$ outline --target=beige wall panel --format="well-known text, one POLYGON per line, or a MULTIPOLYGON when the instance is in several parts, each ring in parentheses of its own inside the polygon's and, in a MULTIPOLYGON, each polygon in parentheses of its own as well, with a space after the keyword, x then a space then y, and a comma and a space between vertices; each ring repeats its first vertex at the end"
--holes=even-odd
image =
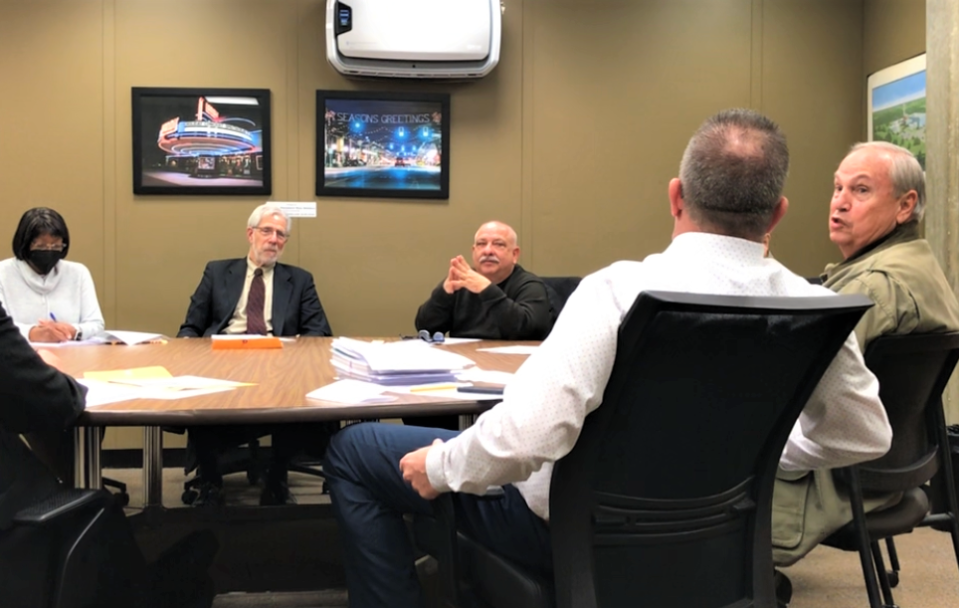
POLYGON ((337 74, 326 62, 322 2, 305 8, 300 22, 299 105, 299 200, 317 200, 318 218, 298 221, 295 237, 302 265, 315 275, 321 299, 336 335, 393 335, 412 332, 415 311, 447 272, 450 258, 459 254, 468 255, 475 229, 485 220, 498 219, 512 224, 523 238, 528 228, 521 225, 521 160, 522 6, 513 1, 504 15, 504 37, 500 63, 489 77, 471 83, 441 83, 390 81, 351 81, 337 74), (315 89, 403 91, 446 91, 451 93, 451 183, 449 201, 417 201, 315 197, 315 89))
POLYGON ((527 100, 532 130, 531 173, 523 177, 532 181, 532 209, 536 270, 547 275, 586 274, 619 259, 640 259, 667 246, 673 229, 666 195, 668 180, 677 174, 682 151, 691 134, 706 117, 723 108, 748 105, 750 97, 750 1, 621 2, 596 0, 591 2, 530 2, 528 8, 531 55, 526 58, 527 79, 532 79, 532 92, 527 100))
MULTIPOLYGON (((292 92, 287 76, 287 64, 297 60, 288 54, 290 37, 295 34, 296 3, 253 0, 172 0, 164 2, 125 0, 116 4, 117 210, 116 214, 117 240, 118 325, 124 329, 153 330, 174 335, 184 317, 190 296, 198 283, 206 260, 245 256, 248 246, 245 235, 246 220, 253 208, 267 197, 222 197, 133 196, 132 191, 132 162, 130 90, 133 86, 266 88, 272 90, 273 199, 285 200, 291 195, 284 167, 290 163, 288 137, 298 137, 285 103, 292 92)), ((284 260, 298 264, 296 247, 291 247, 284 260)))
POLYGON ((926 0, 864 0, 864 14, 863 63, 865 76, 926 51, 926 0))
POLYGON ((772 237, 772 250, 778 259, 804 277, 818 274, 828 262, 838 261, 839 254, 828 238, 827 223, 833 173, 850 145, 858 141, 864 108, 862 62, 862 6, 858 0, 776 0, 764 2, 763 27, 763 109, 785 129, 791 153, 791 166, 785 193, 790 201, 789 212, 772 237))
POLYGON ((103 121, 102 3, 98 1, 81 2, 59 1, 4 1, 0 2, 0 72, 3 76, 0 98, 0 224, 0 259, 11 257, 10 242, 22 213, 31 207, 46 206, 56 209, 64 216, 71 233, 69 259, 83 263, 89 268, 102 299, 104 282, 103 121))

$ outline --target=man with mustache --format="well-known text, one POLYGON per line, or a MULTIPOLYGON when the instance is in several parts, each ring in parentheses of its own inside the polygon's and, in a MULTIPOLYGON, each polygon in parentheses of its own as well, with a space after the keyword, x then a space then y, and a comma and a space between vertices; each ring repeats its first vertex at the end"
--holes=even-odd
MULTIPOLYGON (((331 336, 332 332, 318 297, 312 275, 303 269, 278 262, 291 233, 291 221, 281 207, 267 203, 256 208, 249 218, 246 233, 250 248, 246 258, 212 261, 207 264, 200 283, 192 297, 185 320, 176 337, 205 337, 215 334, 270 334, 276 336, 331 336)), ((320 445, 333 429, 331 425, 243 425, 194 427, 190 429, 190 444, 195 450, 198 473, 202 481, 199 495, 193 506, 222 505, 222 479, 217 462, 217 452, 226 447, 242 444, 265 434, 273 434, 272 457, 265 486, 260 501, 261 505, 283 504, 292 500, 287 484, 288 463, 305 441, 320 445)))
POLYGON ((873 339, 882 335, 956 331, 959 327, 959 304, 926 240, 920 237, 919 224, 924 212, 925 198, 924 172, 910 150, 885 142, 855 144, 841 163, 835 175, 829 222, 830 239, 837 245, 844 258, 842 262, 827 266, 822 276, 824 285, 840 293, 862 293, 878 304, 866 312, 856 331, 860 346, 864 350, 873 339))
MULTIPOLYGON (((843 294, 864 294, 876 303, 866 312, 855 330, 860 348, 864 351, 871 341, 880 336, 959 331, 959 304, 927 241, 919 236, 919 222, 923 215, 925 199, 924 172, 910 150, 885 142, 855 144, 835 172, 829 220, 829 234, 844 258, 841 263, 828 265, 821 277, 824 286, 843 294)), ((816 470, 800 476, 780 473, 774 496, 773 534, 774 556, 777 565, 788 565, 798 560, 831 533, 852 519, 847 500, 837 493, 830 470, 816 470), (818 491, 806 491, 813 484, 818 491)), ((898 496, 867 496, 865 506, 868 512, 894 503, 898 496)))
MULTIPOLYGON (((520 253, 516 232, 504 222, 491 221, 482 225, 476 233, 472 250, 473 268, 460 255, 451 260, 447 276, 433 291, 429 299, 418 309, 414 324, 418 331, 425 330, 432 335, 438 331, 456 337, 502 340, 542 340, 550 333, 554 319, 545 285, 541 279, 517 264, 520 253)), ((403 420, 407 423, 452 430, 458 428, 458 416, 429 416, 403 420)))
POLYGON ((418 310, 415 320, 416 329, 449 334, 454 337, 508 340, 541 340, 547 336, 552 326, 552 314, 545 286, 542 280, 517 264, 520 253, 516 233, 510 226, 498 221, 491 221, 481 226, 475 235, 472 251, 473 268, 460 256, 451 259, 447 277, 432 293, 430 297, 418 310))

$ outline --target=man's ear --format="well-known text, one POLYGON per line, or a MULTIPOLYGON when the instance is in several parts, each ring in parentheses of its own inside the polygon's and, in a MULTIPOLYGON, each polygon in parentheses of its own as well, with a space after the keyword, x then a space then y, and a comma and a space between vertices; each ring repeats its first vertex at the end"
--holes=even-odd
POLYGON ((247 235, 248 241, 252 246, 254 239, 254 228, 248 227, 247 230, 247 235))
POLYGON ((775 227, 783 218, 787 213, 789 204, 787 197, 781 197, 774 211, 769 225, 766 230, 767 233, 771 233, 775 227))
POLYGON ((670 203, 670 208, 671 216, 677 219, 683 214, 685 205, 683 198, 681 181, 677 178, 674 178, 670 180, 668 187, 668 195, 670 203))
POLYGON ((912 218, 915 207, 918 201, 918 193, 914 190, 909 190, 898 202, 898 207, 896 217, 897 224, 902 224, 907 222, 912 218))

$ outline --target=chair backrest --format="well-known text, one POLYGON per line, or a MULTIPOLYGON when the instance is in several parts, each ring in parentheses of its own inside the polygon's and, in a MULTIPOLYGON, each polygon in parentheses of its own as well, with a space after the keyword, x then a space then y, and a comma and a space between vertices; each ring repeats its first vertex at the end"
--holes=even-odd
POLYGON ((557 319, 568 298, 575 290, 581 281, 581 277, 569 276, 561 277, 540 277, 546 286, 549 301, 553 311, 553 320, 557 319))
POLYGON ((556 464, 552 479, 549 511, 558 607, 629 606, 713 608, 753 599, 751 606, 775 606, 771 544, 771 505, 775 471, 790 430, 825 370, 871 302, 863 296, 830 296, 811 298, 758 298, 647 292, 640 294, 620 328, 616 358, 601 406, 588 417, 574 449, 556 464))
POLYGON ((938 468, 938 423, 941 413, 941 395, 959 359, 959 333, 936 334, 919 334, 879 337, 870 344, 865 354, 866 364, 877 377, 880 384, 880 397, 887 412, 893 432, 892 448, 881 458, 858 466, 863 491, 896 492, 918 487, 932 478, 938 468))

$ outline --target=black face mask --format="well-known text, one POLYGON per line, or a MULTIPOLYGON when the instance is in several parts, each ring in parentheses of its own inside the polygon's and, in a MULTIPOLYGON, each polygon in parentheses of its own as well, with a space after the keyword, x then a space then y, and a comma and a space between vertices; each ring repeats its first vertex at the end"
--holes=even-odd
POLYGON ((63 256, 63 252, 42 250, 33 250, 28 253, 28 260, 37 272, 42 275, 48 274, 63 256))

